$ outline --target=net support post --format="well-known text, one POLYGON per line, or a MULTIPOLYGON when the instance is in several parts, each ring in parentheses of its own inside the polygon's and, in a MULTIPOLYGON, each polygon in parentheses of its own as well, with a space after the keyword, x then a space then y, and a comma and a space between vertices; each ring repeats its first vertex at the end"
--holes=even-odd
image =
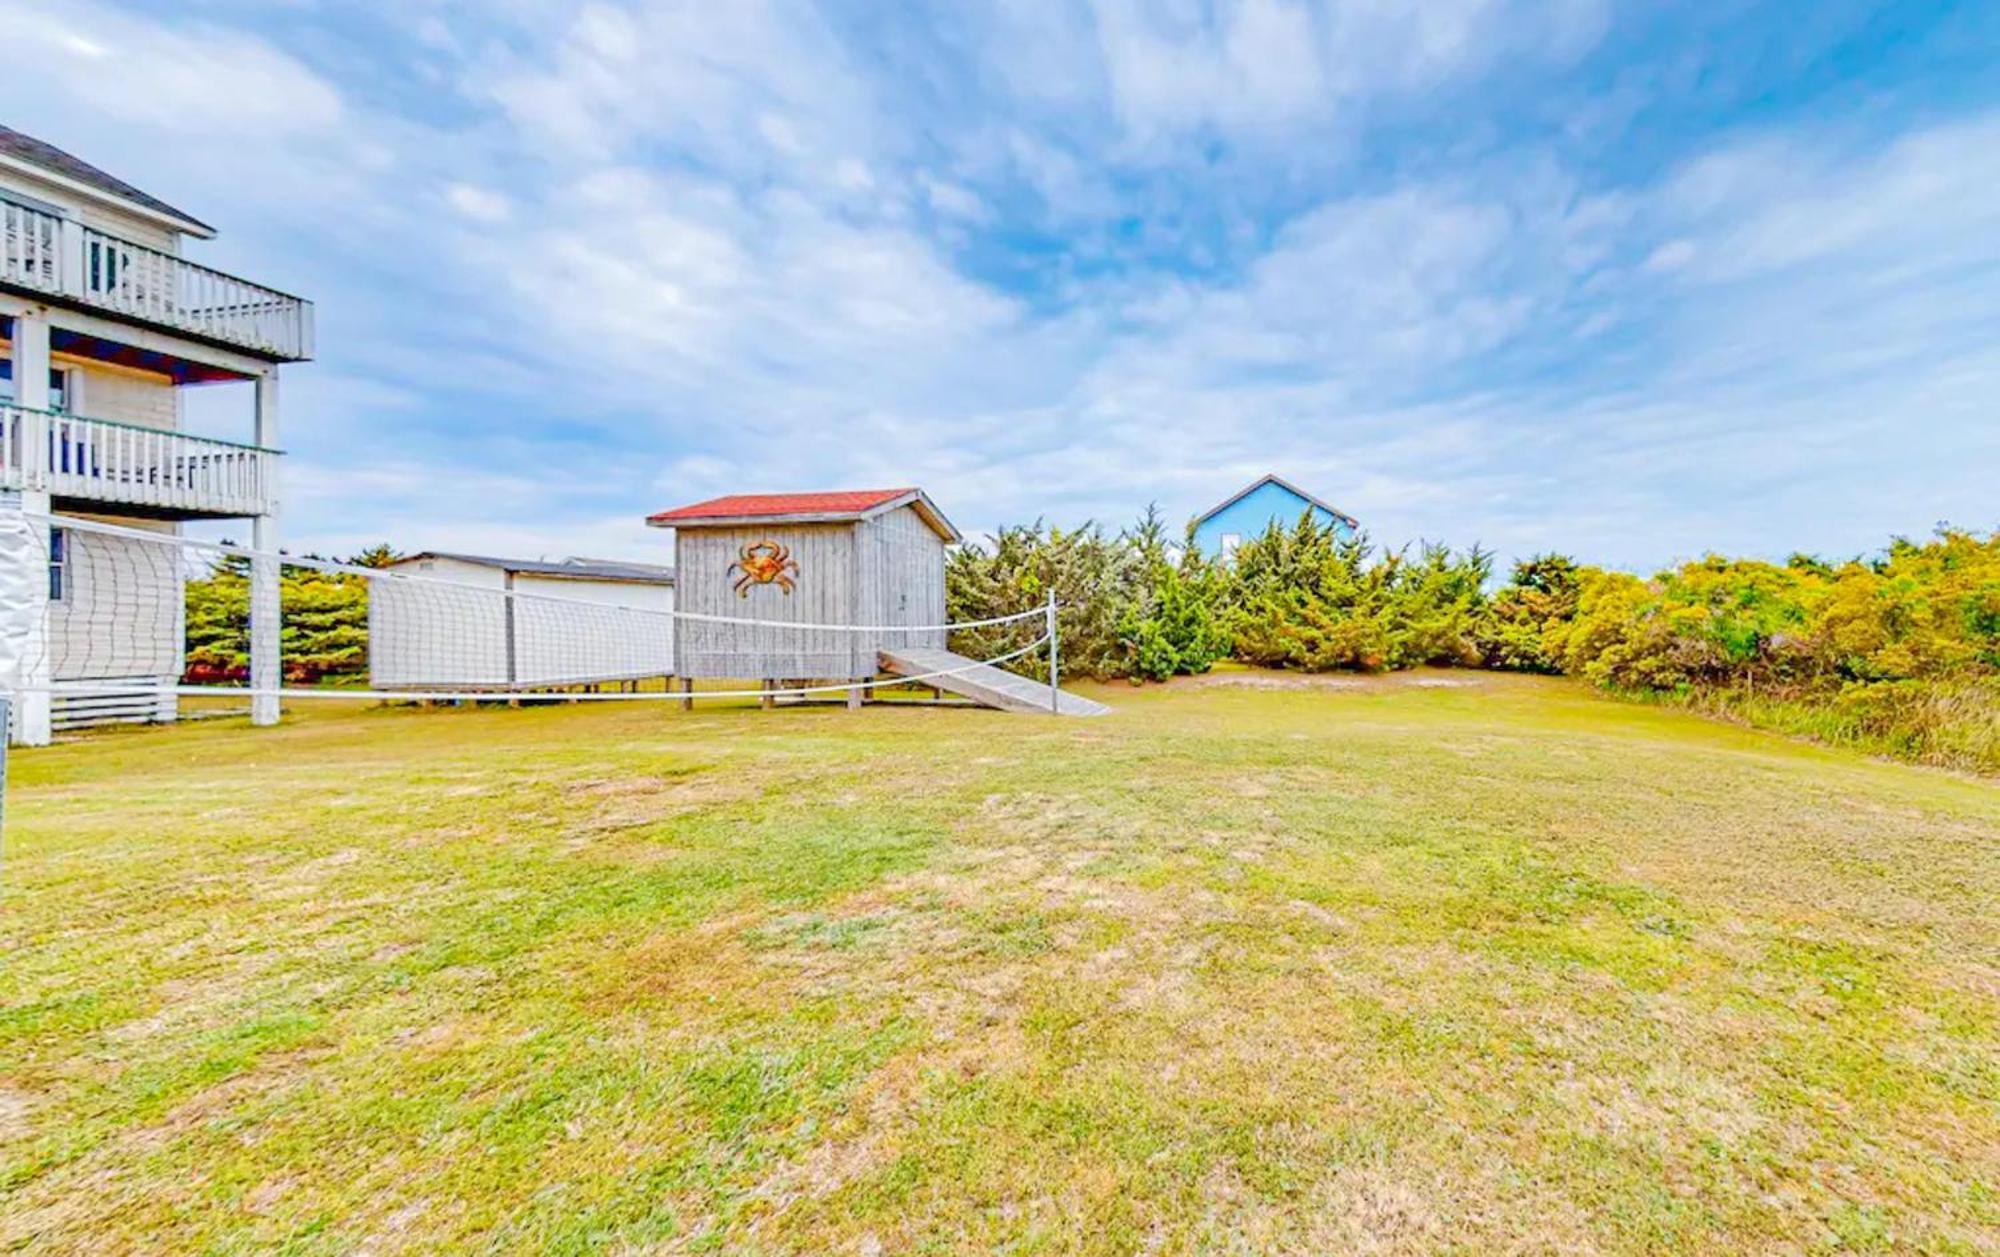
POLYGON ((1057 628, 1057 603, 1055 593, 1051 588, 1046 605, 1046 629, 1049 645, 1049 701, 1051 714, 1060 714, 1060 677, 1059 646, 1057 628))
POLYGON ((281 601, 279 564, 272 550, 276 542, 276 521, 270 517, 258 517, 253 524, 253 556, 251 568, 250 637, 251 724, 261 726, 275 725, 279 718, 279 690, 281 683, 280 632, 281 601))
MULTIPOLYGON (((276 555, 278 543, 278 459, 267 459, 265 493, 266 510, 253 521, 253 548, 258 552, 252 563, 250 629, 251 724, 266 727, 278 723, 280 706, 277 692, 282 686, 280 566, 276 555)), ((276 449, 279 437, 279 394, 276 367, 254 379, 255 443, 265 449, 276 449)))

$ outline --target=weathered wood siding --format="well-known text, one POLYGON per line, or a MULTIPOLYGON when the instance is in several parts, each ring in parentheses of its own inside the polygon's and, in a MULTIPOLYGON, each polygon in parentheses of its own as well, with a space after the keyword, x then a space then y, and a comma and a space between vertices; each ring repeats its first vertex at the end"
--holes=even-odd
MULTIPOLYGON (((676 601, 682 612, 753 619, 774 624, 855 624, 859 610, 854 524, 755 525, 676 529, 676 601), (734 586, 740 574, 730 572, 745 547, 766 540, 788 548, 798 568, 789 595, 776 584, 749 585, 740 597, 734 586)), ((866 674, 853 671, 860 656, 853 634, 739 625, 720 625, 684 620, 677 627, 677 673, 683 677, 752 679, 843 679, 866 674)))
MULTIPOLYGON (((906 506, 862 522, 856 531, 862 592, 860 622, 877 625, 935 626, 945 622, 945 544, 913 508, 906 506)), ((856 675, 874 675, 877 650, 894 647, 945 647, 945 633, 941 630, 884 633, 863 644, 856 675)))
MULTIPOLYGON (((50 604, 49 627, 54 681, 99 680, 142 676, 178 679, 182 668, 184 574, 178 546, 73 530, 68 530, 64 599, 50 604)), ((150 521, 108 517, 90 517, 125 527, 159 531, 172 536, 173 526, 150 521)))

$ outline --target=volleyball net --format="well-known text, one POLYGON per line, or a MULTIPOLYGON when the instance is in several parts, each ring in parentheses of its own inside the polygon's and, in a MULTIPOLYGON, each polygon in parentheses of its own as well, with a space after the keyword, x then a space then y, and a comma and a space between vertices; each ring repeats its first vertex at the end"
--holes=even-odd
POLYGON ((842 624, 784 618, 805 608, 775 590, 760 617, 681 611, 667 568, 586 560, 513 564, 457 554, 356 562, 269 551, 147 528, 0 509, 0 679, 0 689, 54 697, 58 724, 170 716, 148 706, 186 697, 464 701, 550 697, 581 701, 832 699, 895 687, 922 686, 983 668, 1041 666, 1057 647, 1053 603, 977 621, 929 624, 842 624), (952 648, 976 643, 987 655, 912 675, 881 676, 876 652, 904 647, 952 648), (700 686, 688 690, 677 649, 703 661, 700 686), (755 688, 728 688, 731 680, 755 682, 755 688), (755 668, 727 671, 733 659, 755 668))

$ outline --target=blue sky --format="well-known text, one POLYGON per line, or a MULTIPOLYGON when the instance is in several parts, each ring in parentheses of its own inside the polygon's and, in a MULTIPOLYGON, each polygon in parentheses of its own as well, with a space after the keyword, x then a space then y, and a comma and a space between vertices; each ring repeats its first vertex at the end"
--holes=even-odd
MULTIPOLYGON (((1706 551, 1857 553, 1940 522, 2000 525, 2000 5, 1620 3, 1609 0, 879 3, 232 2, 148 5, 0 0, 11 49, 5 122, 63 146, 220 227, 194 256, 318 301, 321 359, 286 378, 290 544, 342 551, 365 544, 658 557, 643 514, 723 491, 922 484, 968 532, 1016 520, 1126 522, 1152 500, 1180 520, 1272 469, 1356 514, 1378 540, 1479 541, 1509 557, 1555 546, 1599 562, 1646 568, 1706 551)), ((230 424, 242 401, 219 391, 194 409, 200 422, 230 424)))

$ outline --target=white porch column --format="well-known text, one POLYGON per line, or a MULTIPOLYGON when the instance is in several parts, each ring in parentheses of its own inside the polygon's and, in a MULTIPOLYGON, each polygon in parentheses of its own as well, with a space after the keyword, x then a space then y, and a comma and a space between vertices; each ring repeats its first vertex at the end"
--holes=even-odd
MULTIPOLYGON (((50 494, 36 486, 35 474, 47 461, 47 426, 37 421, 24 425, 22 455, 29 470, 30 487, 20 495, 20 510, 43 519, 32 525, 39 540, 26 560, 33 569, 24 575, 28 604, 23 618, 29 627, 19 676, 22 689, 14 698, 14 739, 22 745, 43 746, 51 742, 51 693, 53 654, 50 634, 49 527, 45 521, 51 510, 50 494)), ((39 308, 14 318, 12 357, 17 404, 41 412, 49 406, 50 326, 45 312, 39 308)))
MULTIPOLYGON (((278 513, 279 487, 277 458, 267 462, 269 481, 266 486, 267 513, 254 519, 252 545, 261 554, 252 563, 250 613, 250 680, 253 691, 275 691, 282 685, 282 664, 280 654, 280 566, 275 558, 260 557, 262 553, 275 553, 279 544, 278 513)), ((278 369, 274 367, 255 381, 255 444, 265 448, 276 448, 279 436, 278 369)), ((274 692, 265 692, 252 696, 251 717, 254 725, 274 725, 279 720, 279 700, 274 692)))
POLYGON ((12 357, 17 405, 30 409, 47 410, 49 402, 48 384, 50 365, 50 326, 45 309, 37 307, 16 317, 14 323, 12 357))

